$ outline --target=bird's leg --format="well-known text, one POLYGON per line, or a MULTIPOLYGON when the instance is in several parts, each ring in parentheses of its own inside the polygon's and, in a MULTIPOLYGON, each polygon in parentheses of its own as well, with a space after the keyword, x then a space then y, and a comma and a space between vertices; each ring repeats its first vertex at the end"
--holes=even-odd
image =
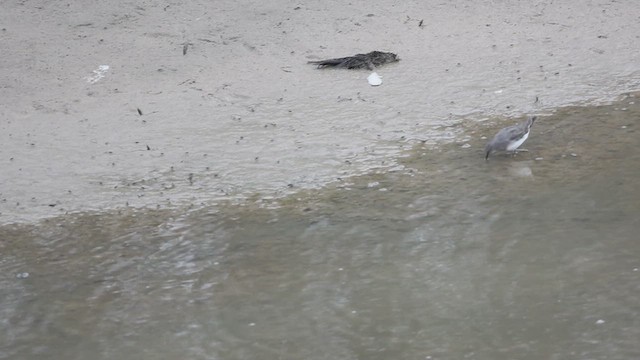
POLYGON ((527 152, 530 150, 522 148, 523 149, 519 148, 518 149, 514 149, 511 153, 513 158, 514 157, 516 156, 518 152, 527 152))

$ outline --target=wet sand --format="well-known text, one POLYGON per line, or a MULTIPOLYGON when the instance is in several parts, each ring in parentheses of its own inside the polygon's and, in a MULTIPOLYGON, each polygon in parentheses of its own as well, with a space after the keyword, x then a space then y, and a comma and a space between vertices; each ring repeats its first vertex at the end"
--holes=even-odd
POLYGON ((183 204, 210 205, 225 199, 242 200, 256 195, 276 197, 304 188, 317 188, 340 177, 362 174, 382 165, 392 169, 401 150, 417 142, 443 143, 457 139, 458 133, 447 131, 452 124, 477 122, 500 117, 506 122, 525 113, 546 113, 568 104, 609 102, 624 92, 640 88, 638 4, 634 1, 540 2, 535 5, 484 1, 445 4, 437 2, 397 4, 389 1, 374 4, 333 2, 307 6, 285 1, 267 4, 242 2, 136 4, 120 2, 104 4, 29 2, 3 2, 0 36, 5 51, 0 59, 0 223, 27 222, 77 211, 118 209, 123 207, 170 208, 183 204), (375 50, 394 51, 403 60, 377 70, 385 83, 376 89, 366 84, 367 71, 319 71, 305 62, 375 50))

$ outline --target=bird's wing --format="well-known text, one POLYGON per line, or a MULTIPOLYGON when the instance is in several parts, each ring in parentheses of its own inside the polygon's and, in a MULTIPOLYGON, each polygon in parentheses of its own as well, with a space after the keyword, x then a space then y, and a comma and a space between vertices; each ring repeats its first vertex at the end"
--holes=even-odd
POLYGON ((516 141, 522 138, 526 133, 525 128, 521 125, 523 124, 520 124, 502 129, 499 133, 499 138, 502 140, 506 140, 510 142, 512 141, 516 141))

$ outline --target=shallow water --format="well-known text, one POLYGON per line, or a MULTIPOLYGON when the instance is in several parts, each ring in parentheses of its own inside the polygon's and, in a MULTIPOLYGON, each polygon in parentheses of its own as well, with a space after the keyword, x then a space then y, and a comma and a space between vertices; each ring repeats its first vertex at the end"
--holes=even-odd
POLYGON ((136 210, 128 207, 115 211, 58 216, 38 223, 0 226, 0 359, 25 359, 260 359, 640 359, 640 307, 637 300, 640 289, 640 190, 640 143, 638 98, 631 96, 609 106, 564 108, 537 121, 527 142, 528 153, 494 155, 487 163, 483 159, 484 134, 491 134, 514 120, 458 125, 467 140, 445 145, 424 144, 405 150, 396 171, 382 167, 365 175, 341 179, 319 190, 303 190, 282 199, 263 198, 258 194, 242 204, 168 210, 136 210))

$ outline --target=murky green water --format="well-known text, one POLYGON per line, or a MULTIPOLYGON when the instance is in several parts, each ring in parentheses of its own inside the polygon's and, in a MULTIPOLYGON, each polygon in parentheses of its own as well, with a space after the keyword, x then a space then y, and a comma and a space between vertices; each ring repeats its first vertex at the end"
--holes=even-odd
POLYGON ((564 109, 538 120, 526 145, 530 152, 511 157, 498 155, 485 162, 481 151, 486 140, 479 138, 514 120, 464 127, 471 141, 437 147, 419 146, 408 152, 402 161, 406 168, 337 181, 324 189, 301 192, 285 199, 266 201, 257 196, 245 205, 222 205, 216 208, 109 212, 63 216, 32 225, 2 226, 0 235, 0 359, 535 359, 640 359, 640 180, 640 106, 632 96, 610 106, 564 109))

